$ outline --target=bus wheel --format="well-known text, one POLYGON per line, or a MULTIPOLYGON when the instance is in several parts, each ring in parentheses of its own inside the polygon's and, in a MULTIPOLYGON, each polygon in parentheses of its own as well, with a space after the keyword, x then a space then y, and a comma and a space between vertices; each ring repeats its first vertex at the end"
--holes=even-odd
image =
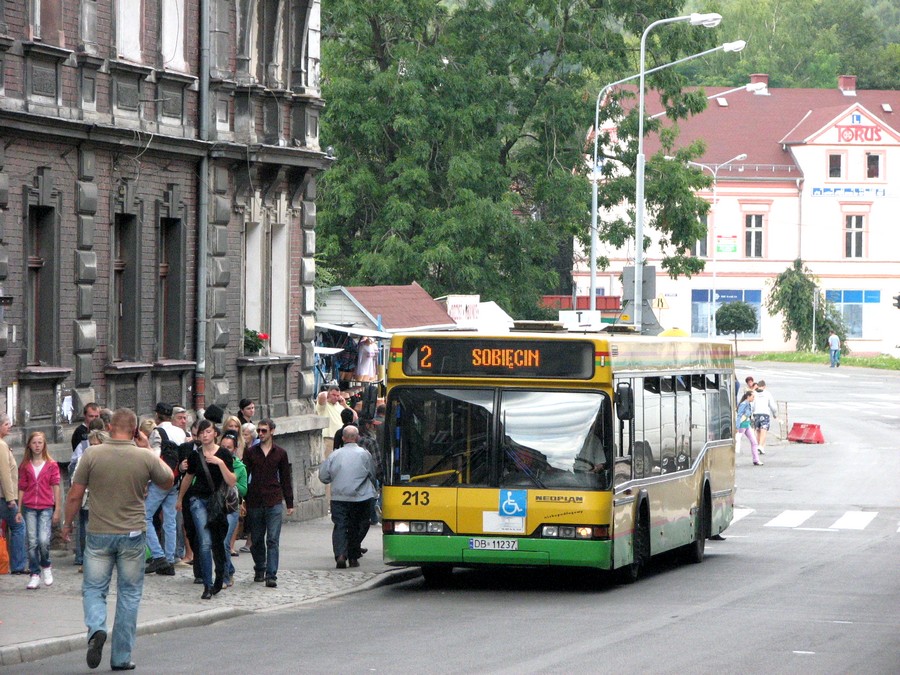
POLYGON ((421 566, 422 573, 426 583, 429 587, 438 588, 449 586, 452 580, 452 565, 432 564, 421 566))
POLYGON ((650 559, 650 538, 648 521, 641 510, 634 530, 633 549, 633 559, 632 563, 616 571, 617 581, 623 584, 630 584, 636 582, 642 575, 650 559))
POLYGON ((686 558, 689 563, 700 563, 703 561, 705 552, 705 542, 710 533, 711 519, 710 507, 708 497, 704 495, 699 513, 695 525, 695 540, 684 548, 686 558))

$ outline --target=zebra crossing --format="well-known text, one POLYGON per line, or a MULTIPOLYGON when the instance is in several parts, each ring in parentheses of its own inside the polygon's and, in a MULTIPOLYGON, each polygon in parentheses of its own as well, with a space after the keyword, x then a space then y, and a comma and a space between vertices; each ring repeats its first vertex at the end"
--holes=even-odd
POLYGON ((840 513, 833 511, 803 510, 786 509, 776 513, 763 513, 751 508, 743 508, 735 507, 731 528, 743 520, 746 525, 752 521, 754 525, 759 525, 761 520, 762 527, 803 531, 826 531, 830 532, 849 531, 863 531, 875 524, 880 530, 889 527, 900 534, 900 517, 896 513, 886 514, 876 511, 867 511, 853 510, 840 513))

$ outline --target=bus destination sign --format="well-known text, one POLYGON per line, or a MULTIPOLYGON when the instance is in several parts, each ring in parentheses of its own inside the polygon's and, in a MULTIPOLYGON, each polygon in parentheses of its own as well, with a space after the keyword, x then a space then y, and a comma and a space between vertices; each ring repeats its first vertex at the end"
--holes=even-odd
POLYGON ((403 354, 403 371, 406 376, 484 377, 590 379, 594 373, 594 345, 589 342, 562 340, 530 340, 511 338, 427 338, 409 337, 404 341, 403 354))

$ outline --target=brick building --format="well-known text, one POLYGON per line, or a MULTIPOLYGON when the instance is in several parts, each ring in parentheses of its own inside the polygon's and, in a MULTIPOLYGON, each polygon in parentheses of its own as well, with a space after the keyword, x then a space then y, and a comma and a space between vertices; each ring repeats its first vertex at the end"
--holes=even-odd
POLYGON ((214 403, 233 411, 243 396, 257 400, 260 414, 277 418, 280 443, 291 451, 301 517, 325 512, 307 485, 321 451, 317 417, 312 414, 313 374, 316 176, 329 165, 318 139, 320 14, 319 0, 77 0, 31 0, 0 4, 0 353, 3 380, 0 395, 23 437, 33 430, 45 430, 52 445, 69 440, 68 412, 91 400, 110 408, 126 406, 149 415, 158 399, 199 409, 214 403), (244 356, 242 346, 245 327, 271 335, 263 355, 244 356))

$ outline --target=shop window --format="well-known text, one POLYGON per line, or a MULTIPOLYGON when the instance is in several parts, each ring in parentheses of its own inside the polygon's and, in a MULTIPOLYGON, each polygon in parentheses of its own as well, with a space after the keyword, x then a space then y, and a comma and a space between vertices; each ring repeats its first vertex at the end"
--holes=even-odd
POLYGON ((863 338, 866 325, 865 318, 868 313, 872 330, 878 330, 880 324, 879 317, 879 312, 881 300, 881 292, 877 290, 826 290, 826 300, 833 305, 840 313, 849 338, 863 338))
POLYGON ((691 335, 697 337, 705 337, 710 335, 712 330, 714 313, 721 306, 728 303, 738 301, 745 302, 753 308, 757 318, 757 329, 753 332, 739 334, 738 338, 751 338, 760 337, 760 325, 762 305, 761 291, 755 290, 719 289, 713 291, 709 289, 693 289, 691 293, 691 335), (715 302, 710 301, 714 294, 715 302))

